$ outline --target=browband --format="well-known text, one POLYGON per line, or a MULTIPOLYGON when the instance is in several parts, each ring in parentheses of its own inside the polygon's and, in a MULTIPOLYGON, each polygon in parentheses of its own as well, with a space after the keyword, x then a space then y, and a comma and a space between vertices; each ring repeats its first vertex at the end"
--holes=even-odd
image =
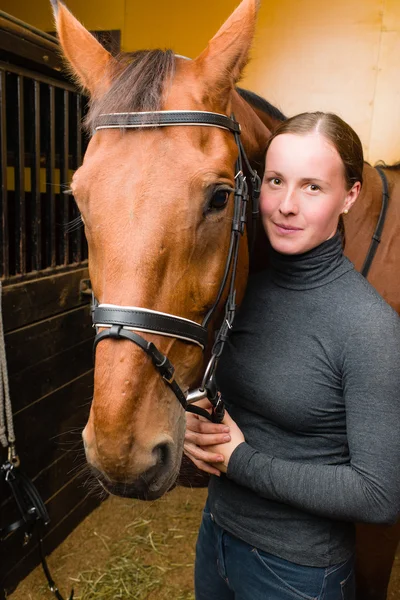
POLYGON ((240 134, 241 130, 239 123, 228 117, 222 114, 203 111, 159 111, 155 112, 136 112, 101 114, 96 120, 96 125, 95 130, 118 128, 130 128, 161 127, 174 125, 181 126, 195 125, 202 126, 215 126, 230 131, 235 134, 240 134))

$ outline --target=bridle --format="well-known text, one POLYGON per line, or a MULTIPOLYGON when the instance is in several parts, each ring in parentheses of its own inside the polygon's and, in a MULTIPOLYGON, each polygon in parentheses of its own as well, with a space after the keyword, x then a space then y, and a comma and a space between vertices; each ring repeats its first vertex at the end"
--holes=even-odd
POLYGON ((96 130, 176 126, 207 126, 221 128, 233 133, 238 149, 238 157, 236 164, 234 207, 229 248, 222 280, 214 303, 200 324, 182 317, 139 307, 122 306, 110 304, 99 304, 93 296, 92 318, 96 333, 94 344, 94 353, 99 342, 105 339, 128 340, 140 347, 151 359, 154 366, 186 411, 197 414, 215 422, 221 422, 224 416, 224 408, 222 400, 215 383, 215 370, 234 319, 236 307, 236 292, 235 285, 240 242, 247 220, 248 202, 250 198, 253 223, 252 234, 254 238, 259 210, 259 201, 261 181, 256 171, 252 169, 240 139, 241 128, 234 117, 230 118, 225 115, 202 111, 157 111, 153 112, 135 112, 104 114, 98 117, 96 130), (175 338, 196 344, 205 351, 209 335, 208 327, 227 285, 229 285, 223 321, 214 341, 209 361, 199 388, 185 394, 175 379, 175 370, 169 359, 152 343, 140 336, 137 332, 148 332, 175 338), (192 403, 207 397, 213 407, 211 413, 192 403), (251 196, 248 188, 243 163, 251 177, 251 196))
POLYGON ((381 210, 368 252, 361 270, 361 274, 366 278, 367 278, 370 268, 380 242, 388 208, 389 200, 388 182, 384 172, 379 166, 375 166, 382 182, 382 201, 381 210))

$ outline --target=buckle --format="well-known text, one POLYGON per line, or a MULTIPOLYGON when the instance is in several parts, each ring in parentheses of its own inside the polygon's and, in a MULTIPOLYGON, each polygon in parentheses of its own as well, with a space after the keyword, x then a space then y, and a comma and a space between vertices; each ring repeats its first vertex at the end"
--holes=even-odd
POLYGON ((172 366, 172 372, 170 371, 165 372, 167 373, 162 373, 162 376, 165 381, 169 384, 172 384, 175 378, 174 374, 174 370, 172 366))
POLYGON ((220 423, 222 422, 225 415, 225 410, 221 394, 220 392, 217 392, 217 400, 213 407, 212 413, 214 422, 220 423))
POLYGON ((174 373, 175 370, 173 366, 169 360, 165 355, 164 358, 162 362, 157 364, 156 362, 155 364, 160 373, 162 377, 168 384, 172 384, 175 378, 174 373))

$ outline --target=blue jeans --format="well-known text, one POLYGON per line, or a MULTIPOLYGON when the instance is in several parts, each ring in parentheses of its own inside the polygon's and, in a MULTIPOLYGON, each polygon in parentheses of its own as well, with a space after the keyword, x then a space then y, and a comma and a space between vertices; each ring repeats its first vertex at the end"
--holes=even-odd
POLYGON ((230 534, 216 524, 206 505, 196 547, 195 578, 195 600, 355 600, 354 557, 342 563, 325 568, 304 566, 287 561, 253 547, 230 534))

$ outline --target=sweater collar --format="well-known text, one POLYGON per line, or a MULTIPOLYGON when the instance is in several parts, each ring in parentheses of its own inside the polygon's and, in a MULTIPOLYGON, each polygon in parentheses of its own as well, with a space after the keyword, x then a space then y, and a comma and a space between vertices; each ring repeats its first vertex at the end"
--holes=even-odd
POLYGON ((313 249, 301 254, 291 255, 279 253, 270 246, 269 253, 269 259, 272 271, 272 278, 275 284, 283 288, 302 290, 311 289, 323 286, 335 280, 353 268, 352 264, 343 254, 341 234, 338 231, 334 236, 313 249))

